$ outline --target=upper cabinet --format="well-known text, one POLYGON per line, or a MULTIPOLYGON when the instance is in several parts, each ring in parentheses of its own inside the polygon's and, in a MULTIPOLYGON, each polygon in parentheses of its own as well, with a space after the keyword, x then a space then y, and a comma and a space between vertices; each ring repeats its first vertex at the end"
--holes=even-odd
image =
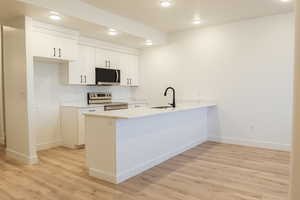
POLYGON ((121 71, 121 85, 124 86, 138 86, 139 84, 139 71, 138 67, 139 65, 138 56, 126 54, 122 54, 121 57, 120 61, 121 71))
POLYGON ((96 67, 101 68, 106 68, 119 69, 120 67, 120 60, 121 54, 116 52, 102 49, 98 48, 96 48, 96 67))
POLYGON ((30 45, 32 56, 48 60, 58 61, 63 64, 62 71, 63 82, 72 85, 95 85, 95 68, 100 68, 117 69, 121 71, 121 86, 139 86, 138 71, 138 50, 99 41, 91 38, 79 37, 79 32, 61 27, 34 21, 32 28, 30 32, 31 43, 30 45))
POLYGON ((78 59, 77 61, 69 62, 68 66, 67 67, 67 71, 65 75, 67 78, 67 84, 80 85, 94 85, 95 83, 95 48, 87 46, 81 45, 79 45, 79 54, 78 59))
POLYGON ((73 39, 61 37, 54 35, 53 35, 46 33, 33 31, 31 35, 32 37, 31 42, 32 40, 32 52, 33 56, 43 58, 57 59, 71 61, 77 60, 78 56, 78 41, 73 39))

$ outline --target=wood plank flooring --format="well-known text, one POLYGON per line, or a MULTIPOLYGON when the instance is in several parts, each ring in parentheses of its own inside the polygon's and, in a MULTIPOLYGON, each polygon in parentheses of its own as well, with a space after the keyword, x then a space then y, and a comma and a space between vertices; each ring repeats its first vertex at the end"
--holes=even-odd
POLYGON ((85 165, 85 150, 72 150, 61 147, 39 152, 40 163, 32 166, 22 165, 5 157, 4 153, 0 150, 0 200, 123 200, 287 200, 288 195, 289 165, 289 152, 277 151, 217 143, 207 142, 139 175, 119 185, 114 185, 89 177, 85 165))

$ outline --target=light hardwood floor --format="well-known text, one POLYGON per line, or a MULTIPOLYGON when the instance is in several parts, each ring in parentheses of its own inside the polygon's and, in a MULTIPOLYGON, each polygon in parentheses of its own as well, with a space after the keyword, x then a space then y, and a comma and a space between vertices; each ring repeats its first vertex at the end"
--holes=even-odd
POLYGON ((119 185, 114 185, 89 177, 85 165, 85 150, 72 150, 61 147, 39 152, 40 163, 32 166, 21 165, 12 160, 5 158, 4 152, 0 153, 0 200, 24 199, 29 200, 287 200, 288 192, 289 160, 289 152, 277 151, 232 145, 207 142, 139 175, 119 185))

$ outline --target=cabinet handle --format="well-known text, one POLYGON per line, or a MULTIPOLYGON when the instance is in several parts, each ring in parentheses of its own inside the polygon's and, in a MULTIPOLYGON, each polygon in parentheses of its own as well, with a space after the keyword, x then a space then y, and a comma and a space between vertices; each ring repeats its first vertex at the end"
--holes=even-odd
POLYGON ((52 48, 54 49, 54 55, 52 56, 56 57, 56 48, 52 48))
POLYGON ((59 57, 62 57, 61 50, 59 47, 59 57))
POLYGON ((84 76, 85 78, 85 84, 87 79, 86 76, 86 75, 84 76))
POLYGON ((81 77, 81 84, 83 81, 83 76, 81 74, 80 79, 81 77))

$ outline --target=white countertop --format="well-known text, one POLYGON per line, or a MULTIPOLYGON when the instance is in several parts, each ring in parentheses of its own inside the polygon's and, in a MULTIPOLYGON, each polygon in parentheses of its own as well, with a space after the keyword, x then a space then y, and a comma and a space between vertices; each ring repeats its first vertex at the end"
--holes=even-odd
POLYGON ((128 119, 137 118, 155 115, 167 113, 182 111, 187 110, 203 108, 212 107, 217 105, 214 103, 206 102, 202 102, 204 103, 190 104, 185 104, 179 105, 175 108, 160 109, 156 109, 149 107, 134 108, 130 109, 121 110, 107 111, 103 111, 85 112, 84 114, 88 116, 94 116, 111 118, 122 119, 128 119))
MULTIPOLYGON (((72 102, 74 103, 65 103, 60 106, 64 107, 68 107, 81 108, 93 108, 102 107, 105 105, 103 104, 92 104, 90 105, 86 103, 76 103, 72 102)), ((118 100, 112 100, 112 103, 117 102, 125 102, 129 104, 129 105, 136 104, 147 104, 147 102, 143 100, 131 100, 122 99, 118 100)))

